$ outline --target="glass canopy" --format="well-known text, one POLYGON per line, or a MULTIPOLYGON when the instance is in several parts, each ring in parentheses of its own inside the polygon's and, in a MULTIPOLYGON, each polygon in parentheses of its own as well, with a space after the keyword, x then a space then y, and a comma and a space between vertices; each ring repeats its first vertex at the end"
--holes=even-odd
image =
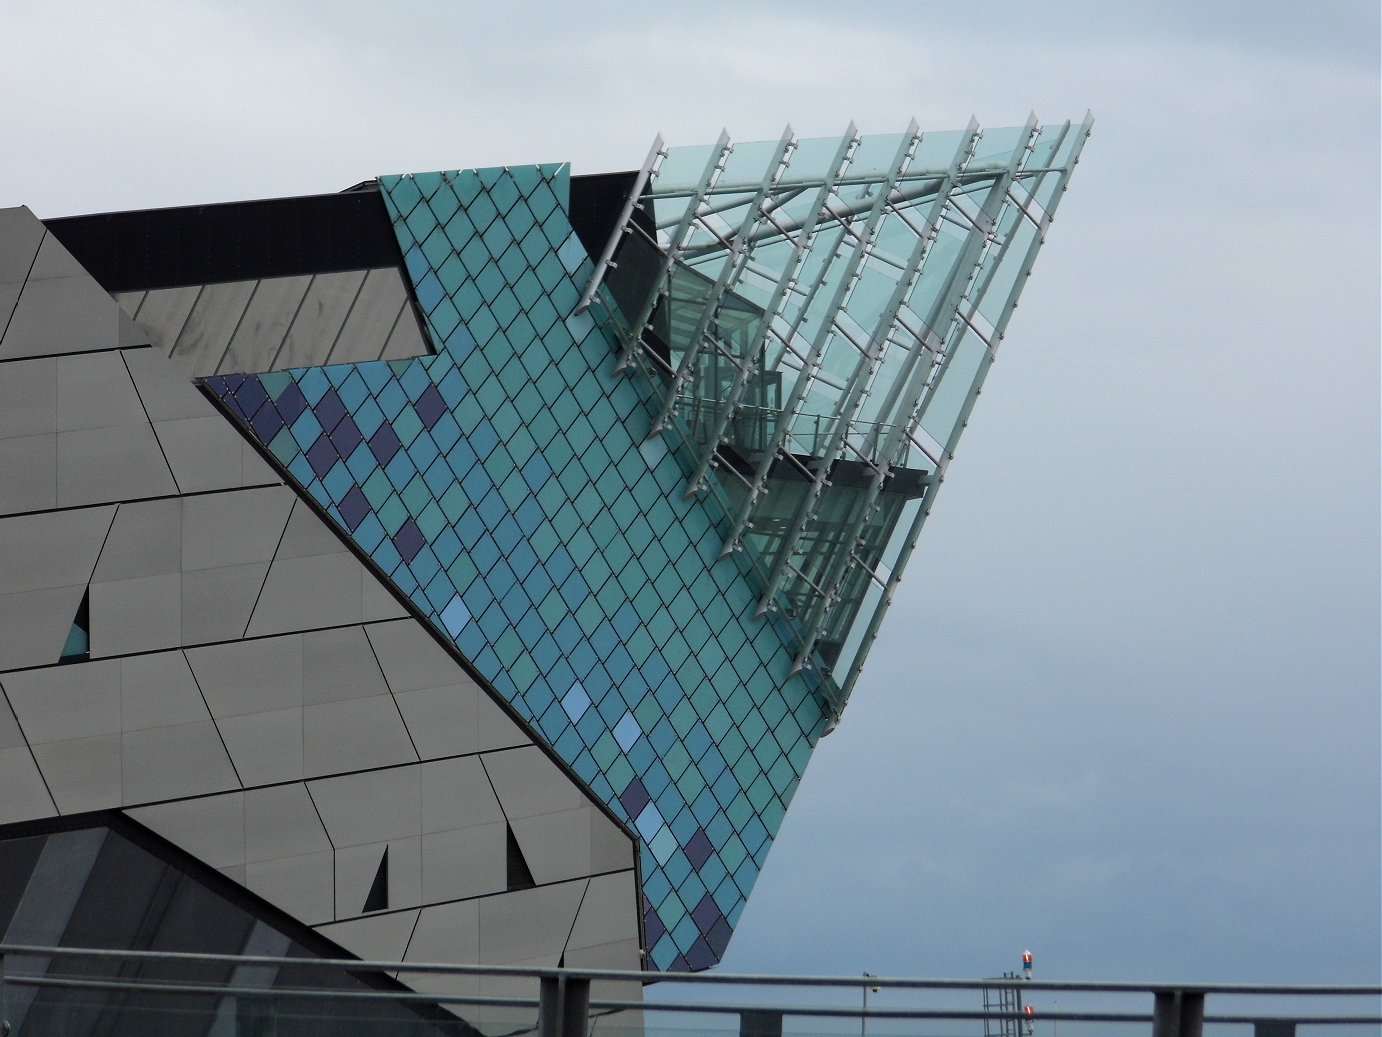
POLYGON ((901 135, 861 136, 852 124, 840 138, 799 139, 789 127, 777 141, 733 144, 725 133, 710 146, 652 149, 582 302, 607 320, 619 342, 621 369, 649 381, 659 401, 650 434, 673 433, 688 474, 687 494, 712 494, 726 516, 725 552, 746 551, 761 579, 760 615, 779 611, 799 634, 795 667, 818 670, 835 715, 842 709, 912 549, 1091 125, 1088 115, 1081 125, 1028 123, 1015 128, 924 133, 913 123, 901 135))

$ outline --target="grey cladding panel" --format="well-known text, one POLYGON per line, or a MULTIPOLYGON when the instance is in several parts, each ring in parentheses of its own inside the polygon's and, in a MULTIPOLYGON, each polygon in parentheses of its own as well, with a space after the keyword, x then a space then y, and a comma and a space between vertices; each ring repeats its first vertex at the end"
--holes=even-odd
POLYGON ((119 342, 119 310, 114 301, 87 275, 29 281, 22 290, 0 344, 0 359, 74 353, 115 348, 119 342))
POLYGON ((507 885, 507 848, 506 825, 501 823, 475 826, 461 830, 432 833, 422 837, 422 900, 430 903, 467 898, 505 892, 507 885))
POLYGON ((243 784, 248 787, 287 781, 298 781, 304 776, 303 755, 303 711, 300 706, 282 709, 217 718, 217 725, 243 784))
POLYGON ((2 679, 5 692, 28 741, 33 745, 108 734, 117 734, 121 728, 121 670, 119 661, 100 661, 61 667, 52 667, 7 674, 2 679))
POLYGON ((464 684, 402 692, 394 697, 421 759, 434 759, 479 751, 481 747, 478 735, 479 700, 485 693, 468 681, 464 684))
POLYGON ((213 715, 218 718, 236 716, 302 706, 303 670, 301 634, 188 649, 186 655, 213 715))
POLYGON ((211 717, 182 651, 130 656, 119 661, 121 692, 121 729, 126 732, 207 721, 211 717))
POLYGON ((130 816, 212 867, 223 868, 244 864, 245 830, 244 797, 240 792, 128 810, 130 816))
POLYGON ((254 789, 245 793, 245 858, 250 862, 328 851, 333 849, 305 787, 300 781, 271 788, 254 789))
POLYGON ((309 924, 334 920, 333 900, 334 882, 332 853, 324 852, 247 864, 245 885, 253 892, 309 924))
POLYGON ((93 582, 90 588, 90 653, 95 657, 154 651, 176 647, 182 644, 181 624, 182 608, 180 574, 173 573, 107 582, 93 582))
POLYGON ((317 927, 317 931, 363 960, 402 962, 417 921, 419 912, 416 908, 364 917, 317 927))
POLYGON ((308 787, 334 846, 338 848, 419 837, 421 830, 419 767, 411 766, 346 775, 310 781, 308 787))
POLYGON ((479 904, 480 961, 487 964, 504 964, 549 957, 554 961, 563 951, 587 883, 583 880, 530 889, 482 899, 479 904))
POLYGON ((81 429, 93 429, 145 423, 147 416, 119 351, 109 351, 93 354, 59 357, 56 362, 57 431, 64 432, 81 429))
POLYGON ((243 484, 243 440, 229 424, 215 414, 201 417, 155 422, 154 431, 181 493, 195 493, 239 487, 243 484))
POLYGON ((175 494, 177 489, 151 426, 141 424, 59 433, 57 439, 57 480, 58 506, 66 507, 175 494))
POLYGON ((584 806, 577 809, 514 819, 511 824, 514 836, 536 882, 542 884, 586 876, 591 871, 591 807, 584 806))
POLYGON ((333 702, 306 706, 303 712, 303 746, 305 772, 310 777, 364 768, 385 767, 418 760, 392 699, 386 696, 333 702))
POLYGON ((85 270, 54 235, 45 233, 28 276, 29 281, 52 279, 89 278, 85 270))
POLYGON ((432 833, 504 822, 504 815, 478 757, 470 756, 425 763, 421 768, 422 832, 432 833))
POLYGON ((289 630, 359 623, 362 617, 362 582, 365 572, 360 562, 351 555, 343 553, 296 559, 278 558, 271 566, 263 591, 253 613, 247 632, 247 636, 276 633, 289 630))
POLYGON ((120 737, 118 733, 33 746, 35 759, 60 812, 65 814, 119 807, 121 803, 121 752, 120 737))
POLYGON ((0 576, 4 576, 3 590, 10 593, 37 589, 85 584, 90 580, 116 511, 114 507, 106 506, 50 514, 30 515, 0 519, 0 576))
POLYGON ((24 206, 0 209, 0 284, 21 283, 28 277, 41 243, 47 233, 42 223, 24 206))
POLYGON ((346 847, 336 851, 336 917, 348 917, 362 914, 376 877, 386 847, 388 852, 387 879, 387 907, 391 909, 416 907, 422 902, 421 841, 415 837, 380 843, 346 847))
POLYGON ((133 804, 229 791, 240 786, 213 722, 207 720, 193 724, 160 727, 125 733, 122 738, 123 802, 133 804))
POLYGON ((11 594, 0 594, 0 670, 49 665, 57 662, 61 656, 86 587, 81 585, 62 588, 50 588, 11 594))
POLYGON ((217 368, 217 373, 240 373, 269 371, 313 279, 308 275, 265 279, 258 281, 224 355, 217 368))
POLYGON ((639 906, 634 873, 630 870, 616 874, 596 876, 591 878, 568 941, 568 949, 587 948, 633 940, 636 952, 639 906))
POLYGON ((158 422, 217 415, 214 407, 191 383, 182 371, 155 348, 122 350, 122 358, 139 394, 149 420, 158 422))
POLYGON ((395 693, 417 689, 434 688, 455 684, 466 674, 460 666, 417 621, 411 619, 369 625, 365 629, 391 689, 395 693))
POLYGON ((0 514, 13 514, 54 508, 57 503, 57 438, 55 434, 0 439, 0 485, 5 488, 0 497, 0 514))
MULTIPOLYGON (((404 960, 422 963, 449 962, 481 962, 480 923, 480 900, 425 907, 420 914, 404 960)), ((478 993, 478 980, 472 977, 438 976, 410 973, 407 978, 411 987, 418 990, 467 992, 456 980, 468 980, 473 984, 468 993, 478 993)))
POLYGON ((275 557, 281 560, 347 553, 348 549, 330 529, 312 510, 308 505, 298 501, 292 512, 287 528, 275 557))
POLYGON ((208 569, 250 563, 267 563, 273 558, 294 503, 293 492, 284 486, 187 497, 182 501, 183 515, 182 564, 185 570, 208 569))
POLYGON ((572 779, 563 772, 538 748, 530 747, 483 754, 482 760, 506 816, 511 820, 571 810, 587 805, 587 801, 572 779))
POLYGON ((373 697, 389 694, 363 626, 352 626, 312 632, 304 634, 304 703, 311 704, 373 697))
POLYGON ((56 812, 56 808, 29 749, 21 746, 0 749, 0 824, 50 816, 56 812))
MULTIPOLYGON (((57 432, 57 362, 52 357, 32 360, 11 362, 0 365, 0 439, 57 432)), ((0 313, 0 326, 5 318, 0 313)))
POLYGON ((93 583, 147 576, 177 573, 181 569, 182 501, 168 498, 159 500, 128 503, 119 506, 92 576, 93 583))
POLYGON ((189 646, 237 639, 242 637, 268 571, 268 563, 247 564, 182 572, 181 596, 182 616, 182 643, 189 646))

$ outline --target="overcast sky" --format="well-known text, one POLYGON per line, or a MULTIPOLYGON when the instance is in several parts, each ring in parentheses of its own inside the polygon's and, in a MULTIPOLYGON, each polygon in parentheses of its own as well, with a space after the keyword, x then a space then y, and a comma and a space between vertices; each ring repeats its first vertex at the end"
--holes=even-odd
POLYGON ((1377 3, 1054 3, 675 4, 641 12, 632 4, 299 3, 189 0, 41 3, 0 0, 0 205, 27 204, 42 216, 336 190, 381 173, 570 159, 577 173, 638 166, 657 131, 675 145, 710 141, 724 125, 737 140, 840 133, 851 117, 867 132, 961 128, 972 113, 988 126, 1096 115, 1096 126, 890 616, 841 726, 818 749, 726 957, 724 970, 964 976, 1009 970, 1029 945, 1045 978, 1379 982, 1379 929, 1379 91, 1377 3))

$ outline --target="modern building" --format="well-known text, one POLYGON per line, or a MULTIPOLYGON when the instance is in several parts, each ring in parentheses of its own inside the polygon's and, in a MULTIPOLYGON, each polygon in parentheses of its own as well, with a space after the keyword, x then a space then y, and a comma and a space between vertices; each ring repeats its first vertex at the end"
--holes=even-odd
POLYGON ((0 211, 0 933, 7 943, 346 951, 367 959, 701 970, 720 960, 816 743, 840 719, 1090 127, 1031 121, 1021 128, 810 139, 653 149, 639 171, 576 177, 562 164, 380 177, 338 194, 38 221, 23 207, 0 211), (124 913, 98 907, 118 886, 124 913))

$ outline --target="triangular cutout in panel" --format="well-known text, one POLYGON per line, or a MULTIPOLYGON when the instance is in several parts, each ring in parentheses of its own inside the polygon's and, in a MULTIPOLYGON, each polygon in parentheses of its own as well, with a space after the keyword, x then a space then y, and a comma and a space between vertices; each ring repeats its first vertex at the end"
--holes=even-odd
POLYGON ((363 907, 364 912, 382 911, 388 909, 388 869, 389 851, 387 845, 384 850, 375 876, 363 907))
POLYGON ((517 841, 511 826, 506 825, 506 844, 507 890, 511 891, 533 888, 536 884, 528 864, 517 841))
POLYGON ((61 655, 60 662, 68 663, 88 660, 90 655, 90 592, 89 587, 84 593, 78 607, 74 621, 61 655))

